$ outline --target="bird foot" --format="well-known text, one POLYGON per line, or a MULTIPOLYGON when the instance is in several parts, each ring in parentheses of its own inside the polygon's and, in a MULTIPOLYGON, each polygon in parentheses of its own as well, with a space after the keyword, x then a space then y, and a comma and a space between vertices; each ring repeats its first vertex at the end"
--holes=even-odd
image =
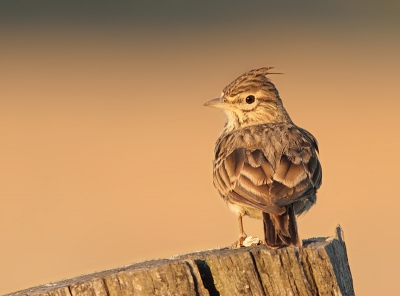
POLYGON ((241 236, 236 242, 231 245, 231 248, 237 248, 244 247, 244 244, 243 244, 247 237, 248 236, 241 236))
POLYGON ((231 248, 249 247, 251 246, 262 245, 266 245, 265 242, 260 239, 256 237, 249 236, 247 237, 240 237, 238 241, 236 241, 232 246, 231 244, 231 248))

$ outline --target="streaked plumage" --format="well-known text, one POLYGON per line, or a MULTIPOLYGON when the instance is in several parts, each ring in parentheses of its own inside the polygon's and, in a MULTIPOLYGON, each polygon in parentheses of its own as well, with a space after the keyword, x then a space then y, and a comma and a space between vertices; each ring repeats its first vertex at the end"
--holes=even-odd
POLYGON ((243 230, 241 217, 247 215, 253 218, 262 218, 264 222, 265 238, 267 245, 278 248, 282 243, 299 246, 301 242, 298 236, 296 216, 306 212, 316 201, 316 192, 321 184, 322 171, 317 155, 318 150, 317 141, 310 133, 294 124, 284 108, 278 92, 273 84, 266 78, 271 68, 262 68, 247 72, 224 88, 221 98, 210 101, 204 105, 223 109, 227 116, 227 121, 221 135, 217 141, 215 149, 214 174, 214 185, 227 203, 231 210, 237 214, 239 219, 240 238, 237 245, 241 245, 246 235, 243 230))

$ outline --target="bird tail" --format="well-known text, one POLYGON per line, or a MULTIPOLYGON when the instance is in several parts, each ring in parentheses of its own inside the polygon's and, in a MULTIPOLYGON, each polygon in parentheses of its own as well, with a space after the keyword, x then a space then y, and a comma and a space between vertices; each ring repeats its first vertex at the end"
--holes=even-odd
POLYGON ((288 245, 297 246, 301 246, 301 242, 298 235, 297 224, 295 212, 292 204, 286 206, 286 212, 281 215, 276 215, 270 214, 263 212, 263 217, 265 240, 267 245, 272 248, 278 248, 284 243, 288 245))

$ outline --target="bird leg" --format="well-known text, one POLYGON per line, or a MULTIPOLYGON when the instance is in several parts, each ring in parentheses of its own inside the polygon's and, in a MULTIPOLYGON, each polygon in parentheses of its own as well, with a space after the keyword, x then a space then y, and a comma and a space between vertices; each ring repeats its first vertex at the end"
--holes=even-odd
POLYGON ((235 248, 239 248, 243 246, 243 243, 246 238, 247 238, 247 234, 244 231, 243 226, 242 215, 239 214, 238 217, 239 235, 239 239, 230 247, 235 248))

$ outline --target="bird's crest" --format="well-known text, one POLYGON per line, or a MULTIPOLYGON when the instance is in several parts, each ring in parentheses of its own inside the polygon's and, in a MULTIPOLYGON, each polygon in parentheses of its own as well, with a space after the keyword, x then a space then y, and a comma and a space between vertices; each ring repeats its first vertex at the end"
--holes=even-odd
POLYGON ((269 72, 275 67, 262 67, 264 68, 254 69, 249 71, 243 74, 234 80, 222 90, 224 94, 234 95, 237 91, 241 90, 245 87, 252 85, 259 85, 272 84, 266 76, 273 74, 284 74, 277 72, 269 72))

